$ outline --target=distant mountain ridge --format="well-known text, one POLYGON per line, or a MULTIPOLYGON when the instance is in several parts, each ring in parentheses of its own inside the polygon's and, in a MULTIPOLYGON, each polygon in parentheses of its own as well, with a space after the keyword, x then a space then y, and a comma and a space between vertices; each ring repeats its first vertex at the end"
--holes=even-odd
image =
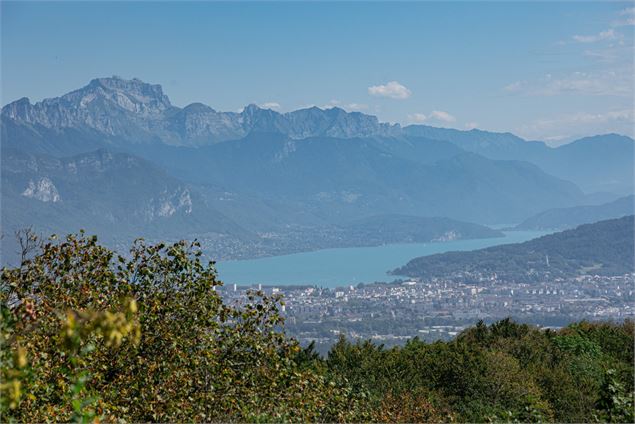
MULTIPOLYGON (((219 112, 199 102, 182 108, 172 105, 160 85, 116 77, 94 79, 86 86, 61 96, 32 104, 25 98, 2 107, 1 118, 3 233, 32 223, 47 231, 63 232, 84 227, 119 238, 136 232, 158 237, 204 235, 209 246, 217 246, 223 257, 258 256, 357 243, 377 243, 436 238, 467 223, 490 224, 521 221, 544 210, 592 203, 578 185, 588 192, 599 191, 592 198, 611 198, 632 186, 632 139, 616 135, 600 136, 554 149, 541 142, 528 142, 512 134, 380 123, 376 116, 334 108, 325 110, 315 107, 284 113, 249 105, 240 112, 219 112), (377 229, 379 221, 396 233, 373 237, 370 228, 377 229), (439 222, 426 230, 433 217, 445 217, 458 225, 439 222), (107 173, 76 165, 85 161, 102 167, 107 173), (361 222, 365 227, 347 228, 351 222, 361 222), (71 173, 75 163, 79 174, 71 173)), ((468 233, 488 234, 480 228, 468 233)))
POLYGON ((599 205, 588 205, 563 208, 551 209, 538 214, 527 219, 520 224, 516 226, 516 229, 523 230, 547 230, 555 229, 560 230, 575 227, 584 224, 635 214, 635 196, 632 195, 623 197, 611 202, 599 205))
POLYGON ((349 113, 340 108, 322 109, 315 107, 290 112, 283 114, 251 104, 245 107, 242 112, 220 112, 200 103, 193 103, 181 109, 172 105, 160 86, 145 83, 137 79, 125 80, 118 77, 93 79, 87 86, 57 98, 47 99, 32 105, 26 97, 2 107, 2 117, 23 125, 30 125, 36 128, 54 129, 73 128, 98 131, 112 138, 111 143, 120 138, 136 143, 161 141, 166 144, 195 147, 244 137, 252 132, 277 132, 296 139, 318 136, 338 137, 342 138, 398 134, 400 125, 380 123, 376 117, 356 112, 349 113))
POLYGON ((635 272, 634 222, 635 217, 631 215, 616 219, 606 220, 595 223, 582 225, 576 228, 548 235, 522 243, 502 245, 468 252, 450 252, 415 258, 402 267, 392 271, 393 274, 424 278, 445 277, 453 275, 478 274, 485 276, 496 274, 500 277, 514 278, 517 282, 526 277, 534 276, 553 278, 566 276, 573 277, 580 275, 621 275, 635 272))
POLYGON ((487 150, 497 150, 495 159, 509 159, 510 152, 522 145, 526 148, 525 152, 547 147, 542 141, 527 141, 513 134, 492 132, 475 129, 466 131, 422 125, 410 125, 403 127, 399 124, 380 123, 376 116, 355 112, 348 112, 338 107, 326 108, 311 107, 285 113, 281 113, 252 104, 248 105, 240 112, 221 112, 201 103, 192 103, 182 108, 172 105, 160 84, 149 84, 135 78, 127 80, 117 76, 93 79, 86 86, 55 98, 49 98, 33 104, 25 97, 3 106, 2 117, 16 123, 51 129, 74 128, 92 129, 112 136, 136 136, 135 131, 131 131, 124 125, 135 125, 169 145, 198 146, 242 138, 252 132, 277 132, 294 139, 317 137, 347 138, 412 136, 452 142, 462 148, 489 156, 487 150))
POLYGON ((445 218, 430 218, 398 215, 380 216, 336 224, 326 222, 298 207, 291 201, 262 200, 212 187, 192 185, 174 178, 151 163, 132 155, 101 150, 69 157, 59 158, 5 149, 2 156, 2 264, 15 260, 18 247, 13 236, 14 231, 31 227, 42 235, 71 233, 84 229, 90 234, 98 234, 104 242, 114 247, 128 245, 136 236, 154 240, 200 239, 208 254, 215 258, 264 256, 333 247, 372 246, 390 243, 427 242, 434 240, 500 237, 502 233, 483 226, 445 218), (375 231, 379 225, 385 231, 375 231))
POLYGON ((635 196, 625 196, 611 202, 598 205, 591 205, 575 206, 568 208, 564 208, 550 209, 528 218, 515 227, 519 230, 563 230, 569 228, 573 228, 583 224, 589 224, 594 222, 607 220, 635 214, 635 196))
POLYGON ((142 156, 148 145, 197 148, 245 138, 251 134, 280 134, 292 140, 302 140, 317 137, 347 139, 364 138, 409 140, 413 138, 441 141, 453 144, 463 150, 476 153, 491 159, 529 161, 552 175, 576 183, 587 193, 606 191, 624 195, 633 193, 633 159, 635 144, 631 138, 614 134, 582 139, 554 149, 539 141, 527 141, 510 133, 500 133, 477 130, 464 131, 420 125, 401 126, 397 124, 382 123, 374 116, 356 112, 347 112, 340 108, 321 109, 316 107, 281 113, 250 104, 240 112, 220 112, 202 103, 193 103, 182 108, 174 106, 159 85, 146 83, 137 79, 127 80, 117 77, 93 79, 87 86, 58 97, 31 104, 26 97, 2 107, 2 146, 38 153, 66 156, 103 148, 134 150, 142 156))
POLYGON ((31 223, 48 232, 85 230, 106 235, 138 232, 152 236, 177 237, 184 234, 215 232, 239 235, 248 233, 225 215, 212 209, 192 187, 172 177, 151 163, 132 155, 101 150, 60 159, 44 155, 37 155, 5 149, 2 156, 2 174, 3 228, 25 228, 31 223))
POLYGON ((192 181, 212 181, 233 191, 303 203, 311 212, 335 223, 378 214, 400 214, 426 216, 443 216, 458 220, 486 223, 520 220, 549 207, 579 204, 584 198, 583 193, 572 183, 555 178, 526 162, 508 161, 494 161, 441 142, 431 143, 424 139, 345 139, 317 137, 296 141, 279 134, 253 134, 241 140, 217 144, 194 150, 171 148, 164 151, 153 150, 151 160, 192 181))

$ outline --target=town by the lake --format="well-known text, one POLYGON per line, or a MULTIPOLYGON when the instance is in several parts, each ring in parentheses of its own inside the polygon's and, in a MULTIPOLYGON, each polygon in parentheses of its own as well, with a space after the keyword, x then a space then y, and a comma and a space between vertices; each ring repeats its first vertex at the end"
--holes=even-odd
POLYGON ((450 339, 480 320, 491 322, 508 317, 545 328, 557 328, 579 320, 622 320, 635 317, 635 274, 612 276, 587 275, 571 278, 557 278, 518 282, 492 275, 464 274, 440 279, 398 279, 391 283, 345 285, 335 288, 324 288, 316 286, 226 285, 218 289, 230 301, 239 302, 248 290, 260 290, 269 295, 280 295, 282 299, 281 311, 286 318, 286 330, 306 345, 313 341, 323 351, 342 335, 354 339, 370 339, 388 346, 401 344, 414 337, 430 341, 450 339))

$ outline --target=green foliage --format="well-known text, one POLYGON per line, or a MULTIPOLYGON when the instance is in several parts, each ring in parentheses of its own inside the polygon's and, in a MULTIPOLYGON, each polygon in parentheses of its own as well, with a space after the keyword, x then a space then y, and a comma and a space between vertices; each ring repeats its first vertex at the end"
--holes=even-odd
MULTIPOLYGON (((626 411, 632 398, 633 358, 625 359, 623 352, 611 347, 633 344, 633 323, 628 321, 620 325, 608 323, 578 323, 557 332, 541 330, 506 319, 488 326, 481 322, 462 333, 453 341, 427 344, 415 338, 402 347, 388 350, 366 341, 351 342, 341 339, 329 353, 327 363, 331 372, 348 379, 356 390, 366 390, 370 395, 372 400, 386 408, 385 400, 397 396, 407 399, 425 392, 425 399, 434 410, 433 421, 487 422, 536 422, 540 421, 579 422, 628 418, 626 411), (606 367, 621 368, 623 373, 611 372, 617 384, 601 386, 606 367), (606 335, 613 336, 599 344, 606 335)), ((418 421, 396 415, 392 421, 418 421)), ((406 402, 402 408, 408 410, 406 402)))
POLYGON ((635 421, 634 400, 633 392, 627 393, 622 383, 616 378, 615 371, 611 369, 606 372, 605 378, 602 387, 600 399, 598 400, 597 405, 600 410, 600 418, 602 421, 623 423, 635 421))
POLYGON ((180 421, 309 422, 502 422, 590 422, 594 421, 633 422, 633 321, 621 324, 580 322, 554 333, 506 319, 488 326, 481 322, 449 342, 426 343, 414 337, 403 346, 389 349, 366 340, 354 342, 341 338, 323 360, 312 345, 304 348, 284 334, 280 298, 252 292, 239 304, 226 304, 216 290, 219 285, 213 263, 203 263, 197 243, 146 245, 141 239, 134 243, 127 258, 115 254, 82 233, 60 241, 52 239, 24 251, 20 267, 2 269, 0 292, 0 374, 2 378, 0 405, 3 420, 20 422, 69 421, 79 422, 114 421, 170 422, 180 421))
POLYGON ((566 334, 564 335, 556 336, 553 340, 554 344, 562 351, 569 352, 579 356, 584 355, 584 356, 595 357, 599 356, 601 352, 600 346, 594 342, 578 334, 566 334))
POLYGON ((288 338, 280 331, 279 299, 252 292, 243 305, 227 306, 215 290, 219 285, 213 263, 203 264, 197 243, 147 246, 141 239, 133 245, 129 258, 118 256, 98 244, 96 238, 79 234, 59 242, 51 240, 43 244, 32 258, 25 258, 18 268, 2 269, 2 418, 21 422, 114 420, 137 421, 340 421, 364 418, 360 398, 348 388, 309 368, 301 369, 294 360, 300 349, 296 341, 288 338))

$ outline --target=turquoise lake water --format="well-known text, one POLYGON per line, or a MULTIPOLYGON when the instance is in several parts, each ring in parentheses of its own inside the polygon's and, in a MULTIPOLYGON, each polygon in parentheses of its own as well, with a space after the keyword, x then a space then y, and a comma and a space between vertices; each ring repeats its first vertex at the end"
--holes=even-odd
POLYGON ((241 285, 259 284, 268 285, 284 285, 305 284, 326 287, 336 287, 381 281, 386 282, 392 281, 397 277, 387 275, 387 271, 397 268, 415 257, 450 251, 458 251, 473 250, 496 245, 523 242, 547 234, 543 231, 514 231, 504 232, 505 237, 495 238, 423 243, 385 245, 373 247, 328 249, 310 252, 248 260, 217 262, 217 268, 221 280, 227 285, 235 283, 241 285))

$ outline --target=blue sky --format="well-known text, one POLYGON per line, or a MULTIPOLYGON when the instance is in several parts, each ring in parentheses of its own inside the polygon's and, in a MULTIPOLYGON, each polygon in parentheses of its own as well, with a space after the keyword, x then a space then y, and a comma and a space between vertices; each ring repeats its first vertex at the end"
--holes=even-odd
POLYGON ((633 38, 635 16, 632 2, 471 2, 373 3, 281 2, 277 3, 145 2, 2 2, 2 104, 27 96, 33 101, 57 96, 84 85, 94 77, 116 75, 160 84, 175 106, 201 101, 218 110, 238 110, 252 102, 284 112, 311 105, 340 107, 377 115, 383 121, 514 132, 529 139, 543 139, 557 144, 578 136, 607 132, 633 135, 633 38))

